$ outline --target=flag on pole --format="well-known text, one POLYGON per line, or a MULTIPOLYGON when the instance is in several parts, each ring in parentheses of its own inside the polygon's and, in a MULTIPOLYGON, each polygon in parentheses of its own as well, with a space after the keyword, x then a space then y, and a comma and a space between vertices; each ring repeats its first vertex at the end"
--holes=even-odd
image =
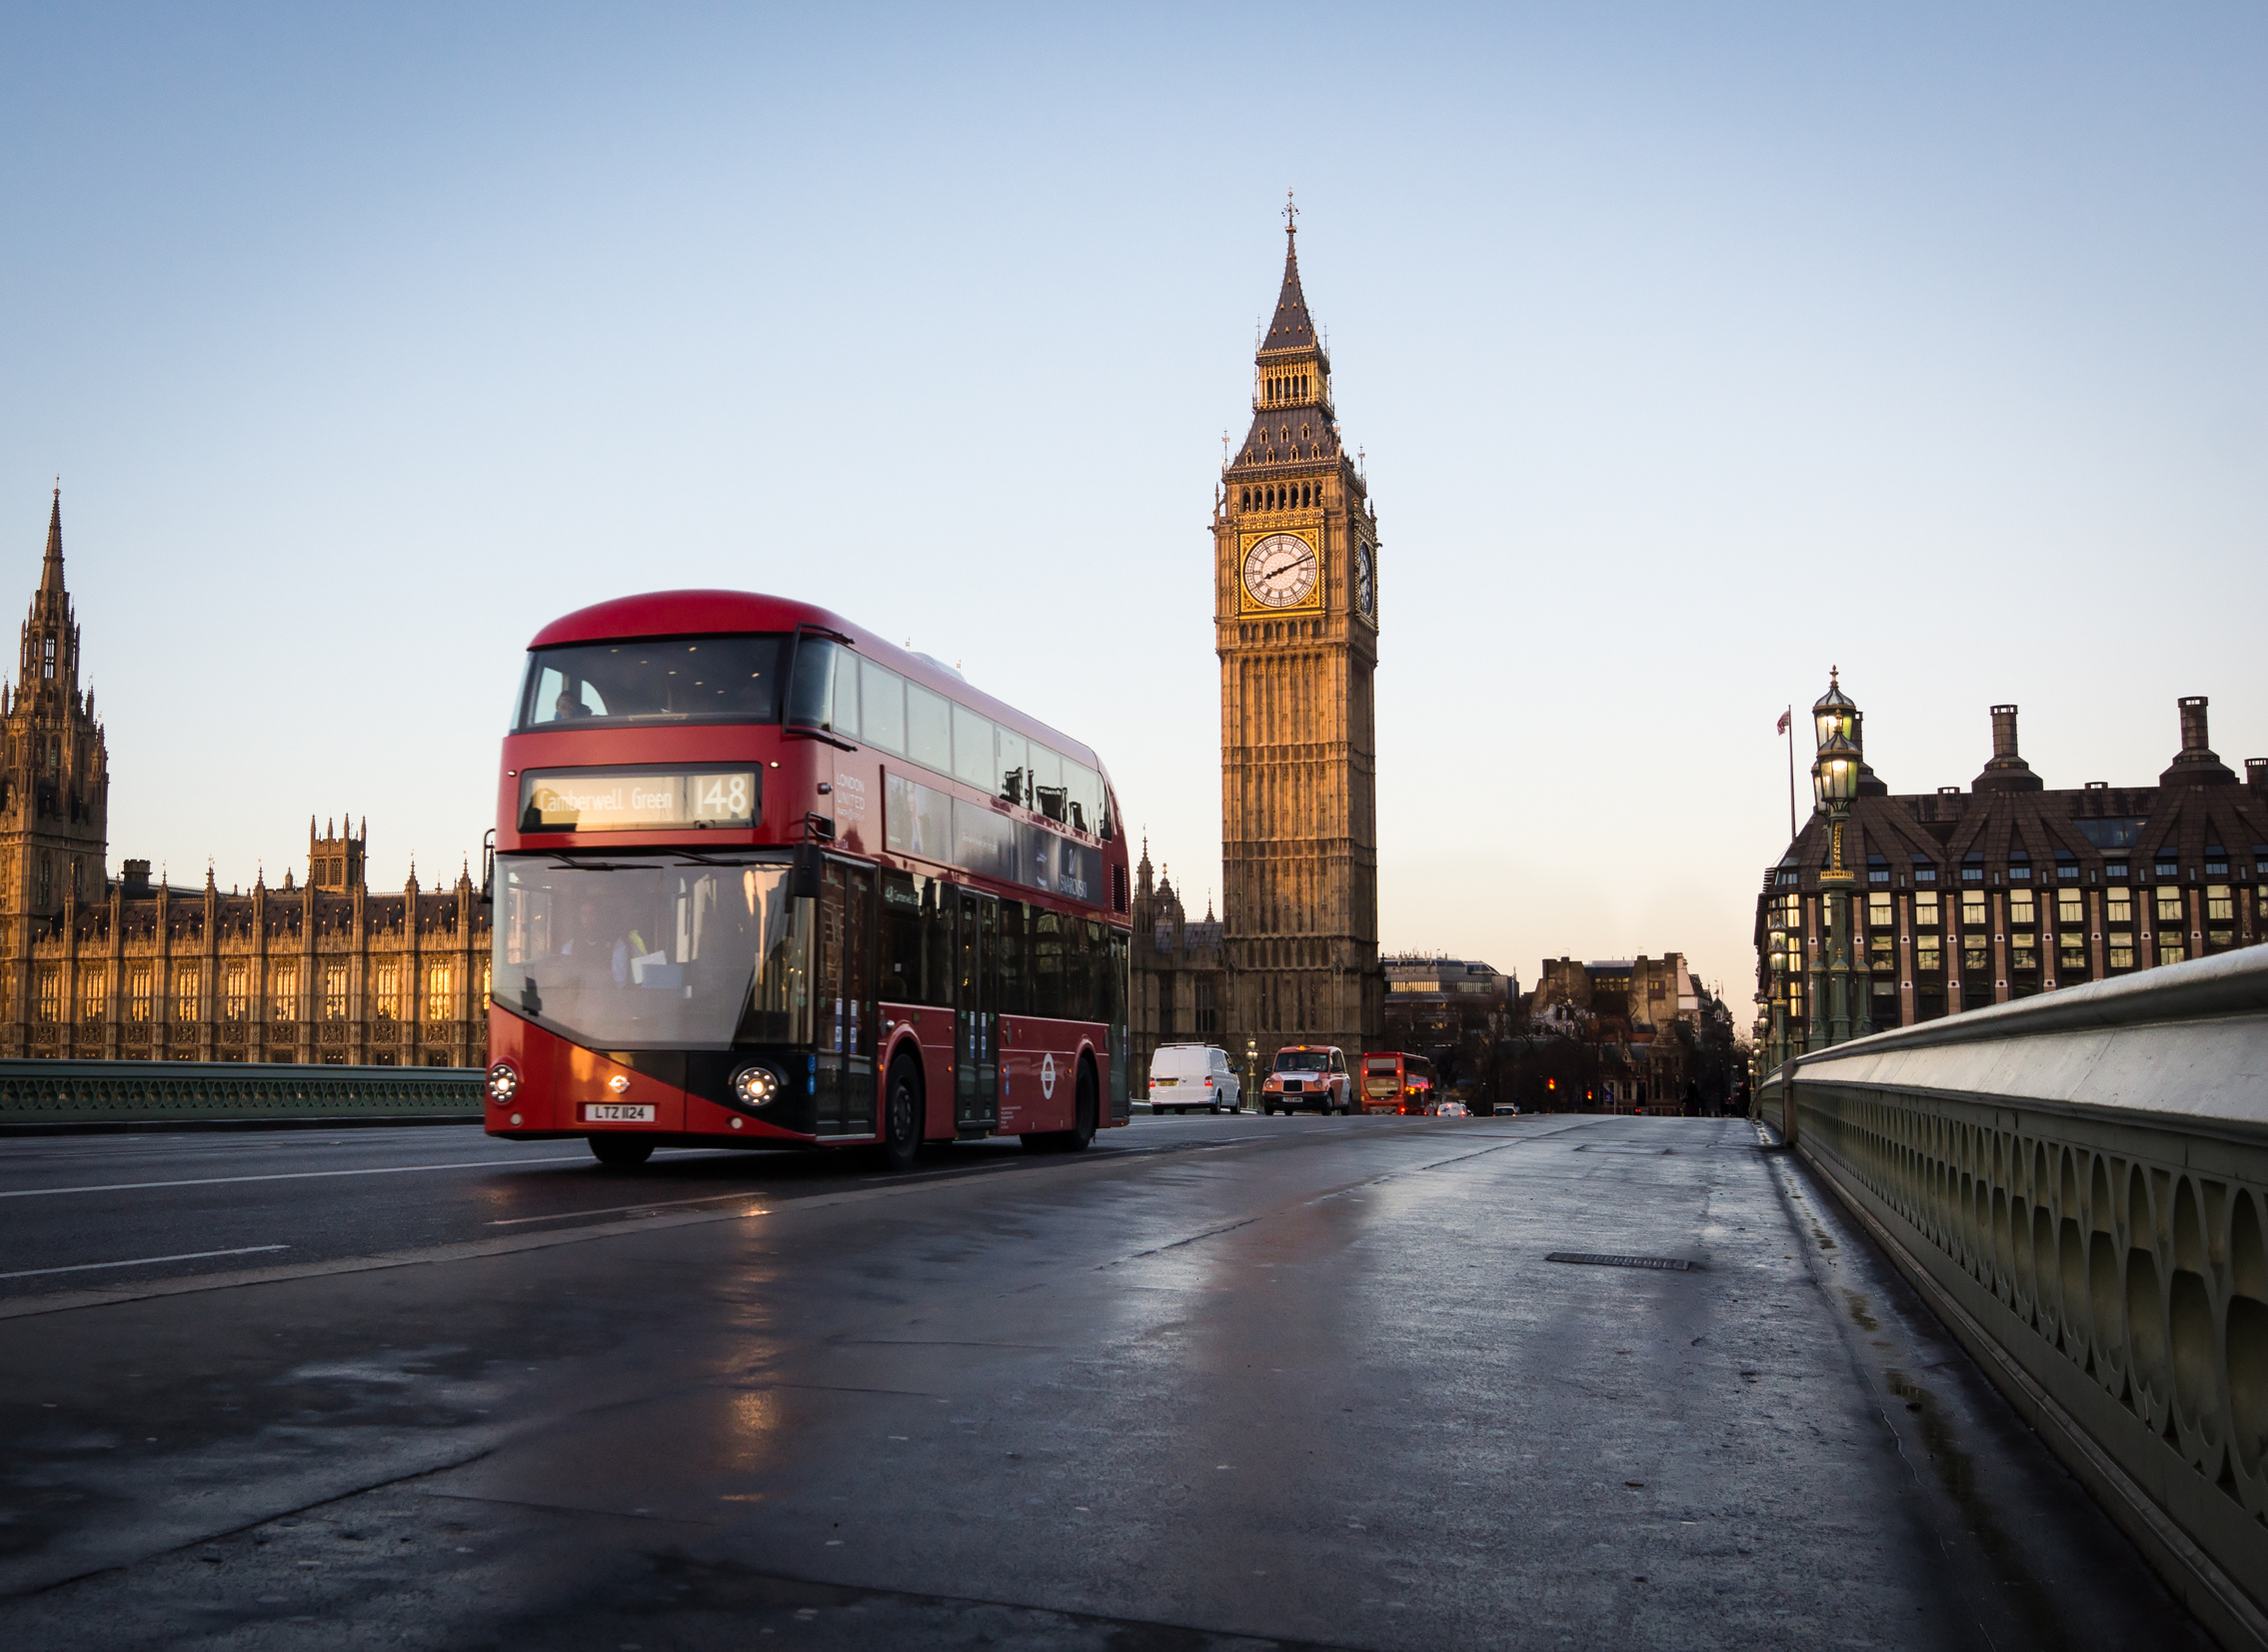
POLYGON ((1778 721, 1775 733, 1785 735, 1790 729, 1791 709, 1783 713, 1778 721))

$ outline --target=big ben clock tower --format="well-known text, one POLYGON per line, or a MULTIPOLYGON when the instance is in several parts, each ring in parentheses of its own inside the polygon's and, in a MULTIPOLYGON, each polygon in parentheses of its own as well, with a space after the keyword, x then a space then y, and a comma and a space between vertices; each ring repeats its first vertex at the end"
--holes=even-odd
POLYGON ((1378 540, 1375 514, 1335 423, 1328 360, 1304 301, 1296 262, 1294 210, 1286 205, 1287 251, 1278 303, 1255 357, 1251 428, 1226 467, 1215 511, 1216 651, 1221 662, 1224 941, 1234 996, 1230 1049, 1251 1037, 1265 1059, 1284 1043, 1337 1043, 1353 1062, 1383 1027, 1383 980, 1377 959, 1374 688, 1378 622, 1378 540))

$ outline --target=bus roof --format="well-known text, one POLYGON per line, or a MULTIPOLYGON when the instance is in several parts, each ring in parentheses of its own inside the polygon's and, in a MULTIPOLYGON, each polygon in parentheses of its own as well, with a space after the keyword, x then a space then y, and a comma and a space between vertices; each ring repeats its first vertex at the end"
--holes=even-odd
POLYGON ((529 645, 529 650, 637 638, 792 632, 800 628, 831 635, 850 644, 857 652, 942 695, 1099 770, 1108 782, 1108 770, 1095 752, 1015 708, 997 700, 921 656, 898 647, 823 608, 787 598, 747 592, 697 589, 648 593, 609 600, 566 615, 541 628, 529 645))

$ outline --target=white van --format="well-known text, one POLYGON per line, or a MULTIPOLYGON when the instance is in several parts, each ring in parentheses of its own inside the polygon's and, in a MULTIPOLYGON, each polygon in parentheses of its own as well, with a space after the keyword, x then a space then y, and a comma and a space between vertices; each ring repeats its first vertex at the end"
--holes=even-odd
POLYGON ((1215 1046, 1181 1043, 1162 1045, 1154 1051, 1150 1069, 1148 1098, 1152 1113, 1184 1113, 1196 1106, 1212 1112, 1240 1110, 1240 1083, 1223 1050, 1215 1046))

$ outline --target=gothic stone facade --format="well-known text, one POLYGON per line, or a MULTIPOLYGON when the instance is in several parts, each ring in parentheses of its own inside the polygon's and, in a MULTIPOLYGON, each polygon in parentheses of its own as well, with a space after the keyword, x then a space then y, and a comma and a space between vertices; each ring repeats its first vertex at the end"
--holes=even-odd
POLYGON ((1241 1037, 1229 1043, 1228 1010, 1232 997, 1220 925, 1208 910, 1203 920, 1188 920, 1169 877, 1155 878, 1145 843, 1136 870, 1132 919, 1131 972, 1132 1010, 1130 1084, 1134 1091, 1143 1091, 1153 1052, 1161 1044, 1194 1042, 1220 1045, 1241 1071, 1245 1056, 1241 1037))
POLYGON ((209 873, 202 889, 150 885, 147 860, 126 860, 122 879, 106 877, 108 761, 91 693, 80 690, 79 630, 64 586, 59 493, 51 515, 43 575, 24 629, 18 683, 0 693, 5 772, 0 775, 0 914, 7 1013, 0 1055, 477 1066, 485 1063, 489 917, 467 872, 451 888, 422 889, 414 874, 400 894, 370 894, 363 873, 368 828, 310 829, 308 883, 222 894, 209 873))
POLYGON ((1382 1031, 1385 984, 1377 953, 1374 677, 1378 642, 1378 531, 1375 510, 1335 422, 1329 361, 1303 299, 1292 223, 1276 310, 1255 356, 1251 426, 1224 472, 1214 511, 1216 653, 1220 661, 1224 949, 1232 996, 1228 1033, 1239 1055, 1244 1037, 1256 1039, 1263 1063, 1284 1043, 1329 1043, 1356 1055, 1382 1031))
MULTIPOLYGON (((2077 790, 2049 790, 2018 753, 2016 706, 1991 708, 1994 753, 1969 788, 1895 797, 1865 769, 1846 832, 1844 864, 1858 869, 1853 967, 1868 1029, 1881 1029, 2258 943, 2268 933, 2268 761, 2249 759, 2243 782, 2209 748, 2206 698, 2179 701, 2180 750, 2152 788, 2091 783, 2077 790)), ((1796 1047, 1808 1040, 1807 1008, 1821 946, 1820 877, 1830 846, 1826 822, 1815 813, 1781 862, 1767 871, 1757 905, 1759 1033, 1768 1024, 1775 982, 1766 958, 1775 918, 1798 938, 1800 963, 1780 982, 1796 1047)))

